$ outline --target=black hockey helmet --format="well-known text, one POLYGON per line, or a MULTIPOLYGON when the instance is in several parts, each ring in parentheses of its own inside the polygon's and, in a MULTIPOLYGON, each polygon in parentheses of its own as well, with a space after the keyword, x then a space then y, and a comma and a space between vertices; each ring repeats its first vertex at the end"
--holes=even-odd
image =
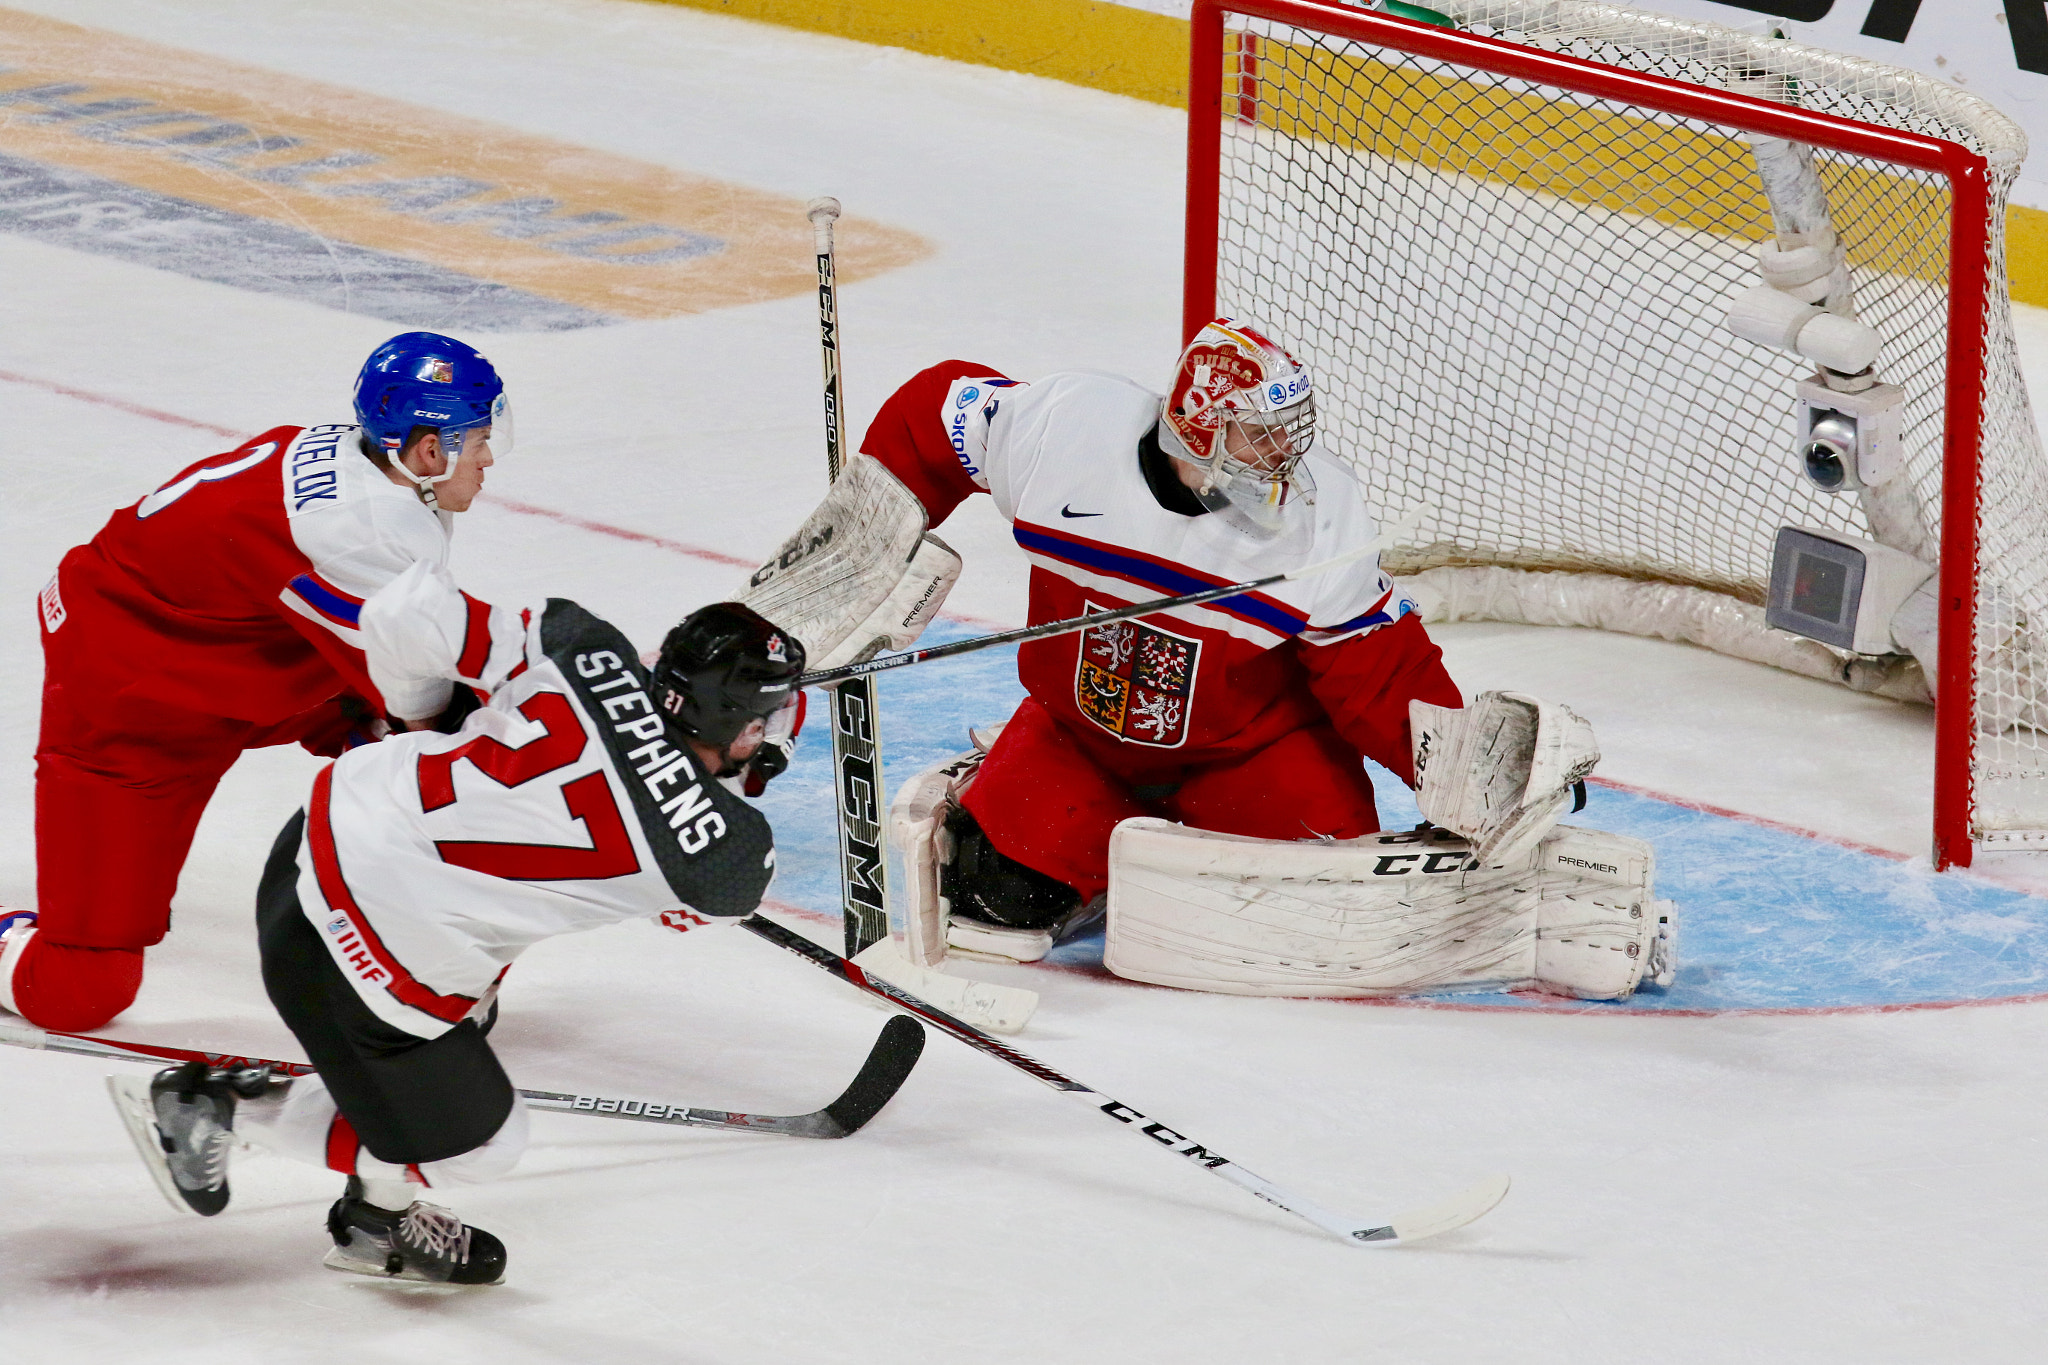
POLYGON ((752 721, 768 716, 785 702, 805 666, 805 650, 799 641, 742 604, 725 601, 700 608, 671 630, 664 641, 652 675, 658 705, 679 733, 720 750, 737 738, 752 721))

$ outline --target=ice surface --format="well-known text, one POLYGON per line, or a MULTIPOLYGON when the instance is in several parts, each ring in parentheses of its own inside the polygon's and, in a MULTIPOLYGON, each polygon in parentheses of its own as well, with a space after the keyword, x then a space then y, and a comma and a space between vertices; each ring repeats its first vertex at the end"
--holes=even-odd
MULTIPOLYGON (((235 1207, 205 1224, 163 1207, 84 1059, 0 1052, 0 1362, 278 1362, 1379 1360, 1431 1362, 2036 1360, 2044 1331, 2048 1010, 2038 1003, 1883 1013, 1642 1017, 1653 1010, 1440 1009, 1196 996, 1109 980, 1073 969, 976 969, 1045 994, 1022 1046, 1326 1205, 1388 1215, 1505 1168, 1517 1187, 1488 1219, 1438 1242, 1387 1253, 1350 1249, 1120 1136, 989 1060, 936 1038, 902 1096, 854 1140, 809 1144, 544 1115, 519 1173, 449 1200, 512 1248, 506 1287, 451 1295, 359 1282, 318 1267, 332 1177, 267 1158, 237 1166, 235 1207)), ((34 0, 37 11, 523 129, 800 199, 819 193, 939 244, 937 254, 843 294, 852 431, 916 367, 962 355, 1025 377, 1075 365, 1156 376, 1177 341, 1181 123, 1170 111, 1048 83, 654 5, 577 0, 311 0, 34 0)), ((477 337, 518 395, 520 443, 457 538, 464 585, 489 600, 574 597, 646 642, 773 547, 823 490, 813 308, 803 297, 665 321, 477 337)), ((0 903, 33 900, 30 791, 38 662, 31 598, 64 548, 228 433, 343 415, 347 382, 386 324, 15 235, 0 235, 0 544, 0 643, 19 680, 0 703, 0 903)), ((1926 849, 1932 715, 1681 647, 1578 631, 1473 625, 1437 631, 1466 689, 1509 686, 1565 698, 1596 723, 1613 780, 1915 857, 1926 849)), ((2035 991, 2041 903, 2005 889, 2048 879, 2016 856, 1992 863, 2005 888, 1609 791, 1588 811, 1659 840, 1669 891, 1720 912, 1695 940, 1697 1008, 1840 1002, 1948 999, 2035 991)), ((500 1048, 520 1082, 786 1111, 822 1103, 851 1075, 881 1019, 815 971, 741 935, 628 926, 541 944, 508 979, 500 1048)), ((117 1036, 296 1055, 257 987, 249 908, 260 857, 317 766, 300 752, 254 753, 222 785, 183 880, 175 928, 117 1036)), ((961 747, 960 725, 998 717, 1015 687, 991 656, 957 674, 882 681, 893 769, 961 747)), ((984 623, 1021 619, 1023 562, 984 502, 945 526, 969 567, 952 607, 984 623)), ((819 815, 816 739, 770 801, 784 834, 784 901, 829 900, 829 827, 819 815)), ((2048 324, 2028 314, 2022 342, 2048 356, 2048 324)))

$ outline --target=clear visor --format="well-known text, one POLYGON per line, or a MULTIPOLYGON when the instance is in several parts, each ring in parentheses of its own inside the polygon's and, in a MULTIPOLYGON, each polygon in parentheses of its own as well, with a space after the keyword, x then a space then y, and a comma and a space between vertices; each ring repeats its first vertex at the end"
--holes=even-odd
POLYGON ((439 433, 443 450, 447 458, 444 472, 426 480, 436 484, 453 475, 456 465, 466 450, 474 454, 475 444, 487 444, 493 460, 502 459, 511 452, 514 444, 514 425, 509 396, 501 392, 494 401, 490 418, 483 422, 460 428, 442 428, 439 433))

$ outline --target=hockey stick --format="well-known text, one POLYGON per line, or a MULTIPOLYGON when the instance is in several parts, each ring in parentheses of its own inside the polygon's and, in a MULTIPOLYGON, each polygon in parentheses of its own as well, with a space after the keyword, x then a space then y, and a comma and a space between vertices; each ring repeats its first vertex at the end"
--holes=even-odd
MULTIPOLYGON (((845 953, 851 958, 889 934, 882 814, 886 811, 875 684, 864 679, 834 690, 830 702, 835 796, 839 837, 845 953)), ((833 225, 842 209, 838 199, 820 196, 807 206, 807 217, 814 226, 828 470, 830 480, 838 479, 844 462, 845 432, 841 378, 833 225)))
POLYGON ((1059 636, 1162 611, 1205 604, 1282 583, 1314 577, 1367 557, 1415 527, 1430 509, 1420 506, 1405 513, 1364 546, 1295 570, 1181 596, 1165 598, 922 649, 875 657, 869 660, 801 675, 800 686, 820 686, 855 679, 871 674, 1002 645, 1059 636))
POLYGON ((1131 1107, 1095 1091, 883 980, 801 935, 756 913, 739 920, 739 926, 813 963, 834 976, 915 1015, 971 1047, 995 1057, 1056 1090, 1071 1095, 1169 1151, 1186 1158, 1273 1206, 1294 1214, 1353 1244, 1380 1244, 1417 1241, 1462 1227, 1488 1212, 1504 1197, 1510 1185, 1507 1176, 1490 1176, 1438 1205, 1399 1214, 1384 1223, 1333 1213, 1305 1201, 1131 1107))
MULTIPOLYGON (((675 1125, 771 1133, 804 1138, 837 1139, 858 1131, 893 1097, 917 1063, 924 1043, 924 1031, 916 1021, 897 1016, 886 1024, 852 1083, 831 1103, 808 1114, 781 1116, 700 1109, 683 1105, 554 1092, 518 1090, 530 1107, 549 1112, 576 1113, 675 1125)), ((24 1023, 0 1022, 0 1044, 106 1059, 151 1063, 203 1061, 210 1067, 226 1069, 265 1066, 293 1076, 313 1073, 308 1064, 97 1038, 41 1029, 24 1023)))

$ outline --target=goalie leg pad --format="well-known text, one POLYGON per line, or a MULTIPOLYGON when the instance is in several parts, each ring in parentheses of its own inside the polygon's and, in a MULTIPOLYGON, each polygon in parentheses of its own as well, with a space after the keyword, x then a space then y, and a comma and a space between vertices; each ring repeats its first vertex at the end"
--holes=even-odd
POLYGON ((1575 786, 1589 776, 1601 758, 1591 725, 1568 707, 1516 692, 1480 693, 1467 708, 1453 709, 1411 700, 1410 714, 1418 805, 1427 821, 1474 841, 1476 859, 1482 866, 1510 866, 1532 851, 1567 810, 1575 786))
POLYGON ((970 734, 976 747, 924 770, 899 790, 890 807, 891 835, 904 860, 899 916, 905 928, 904 955, 915 968, 932 968, 943 961, 947 952, 947 910, 940 898, 939 869, 951 857, 950 838, 945 828, 947 817, 971 782, 1001 727, 970 734))
POLYGON ((1659 938, 1659 909, 1650 892, 1655 858, 1643 842, 1596 831, 1561 829, 1512 867, 1475 866, 1471 843, 1444 830, 1428 829, 1341 841, 1276 842, 1194 830, 1150 817, 1122 822, 1112 839, 1105 964, 1118 975, 1162 985, 1248 995, 1367 997, 1452 989, 1534 988, 1586 998, 1624 998, 1648 970, 1669 974, 1668 940, 1659 938))
POLYGON ((983 761, 1006 726, 970 732, 976 748, 926 770, 901 789, 891 806, 891 834, 904 859, 905 875, 898 909, 905 928, 904 957, 917 968, 935 967, 952 952, 981 960, 1025 962, 1040 960, 1057 942, 1093 922, 1088 912, 1100 907, 1100 897, 1087 907, 1072 886, 1001 853, 962 802, 980 774, 983 761))
POLYGON ((1560 825, 1543 840, 1537 852, 1540 897, 1537 908, 1534 986, 1547 992, 1587 999, 1625 999, 1645 980, 1667 987, 1675 978, 1676 909, 1672 902, 1654 897, 1654 856, 1648 844, 1626 836, 1560 825))

